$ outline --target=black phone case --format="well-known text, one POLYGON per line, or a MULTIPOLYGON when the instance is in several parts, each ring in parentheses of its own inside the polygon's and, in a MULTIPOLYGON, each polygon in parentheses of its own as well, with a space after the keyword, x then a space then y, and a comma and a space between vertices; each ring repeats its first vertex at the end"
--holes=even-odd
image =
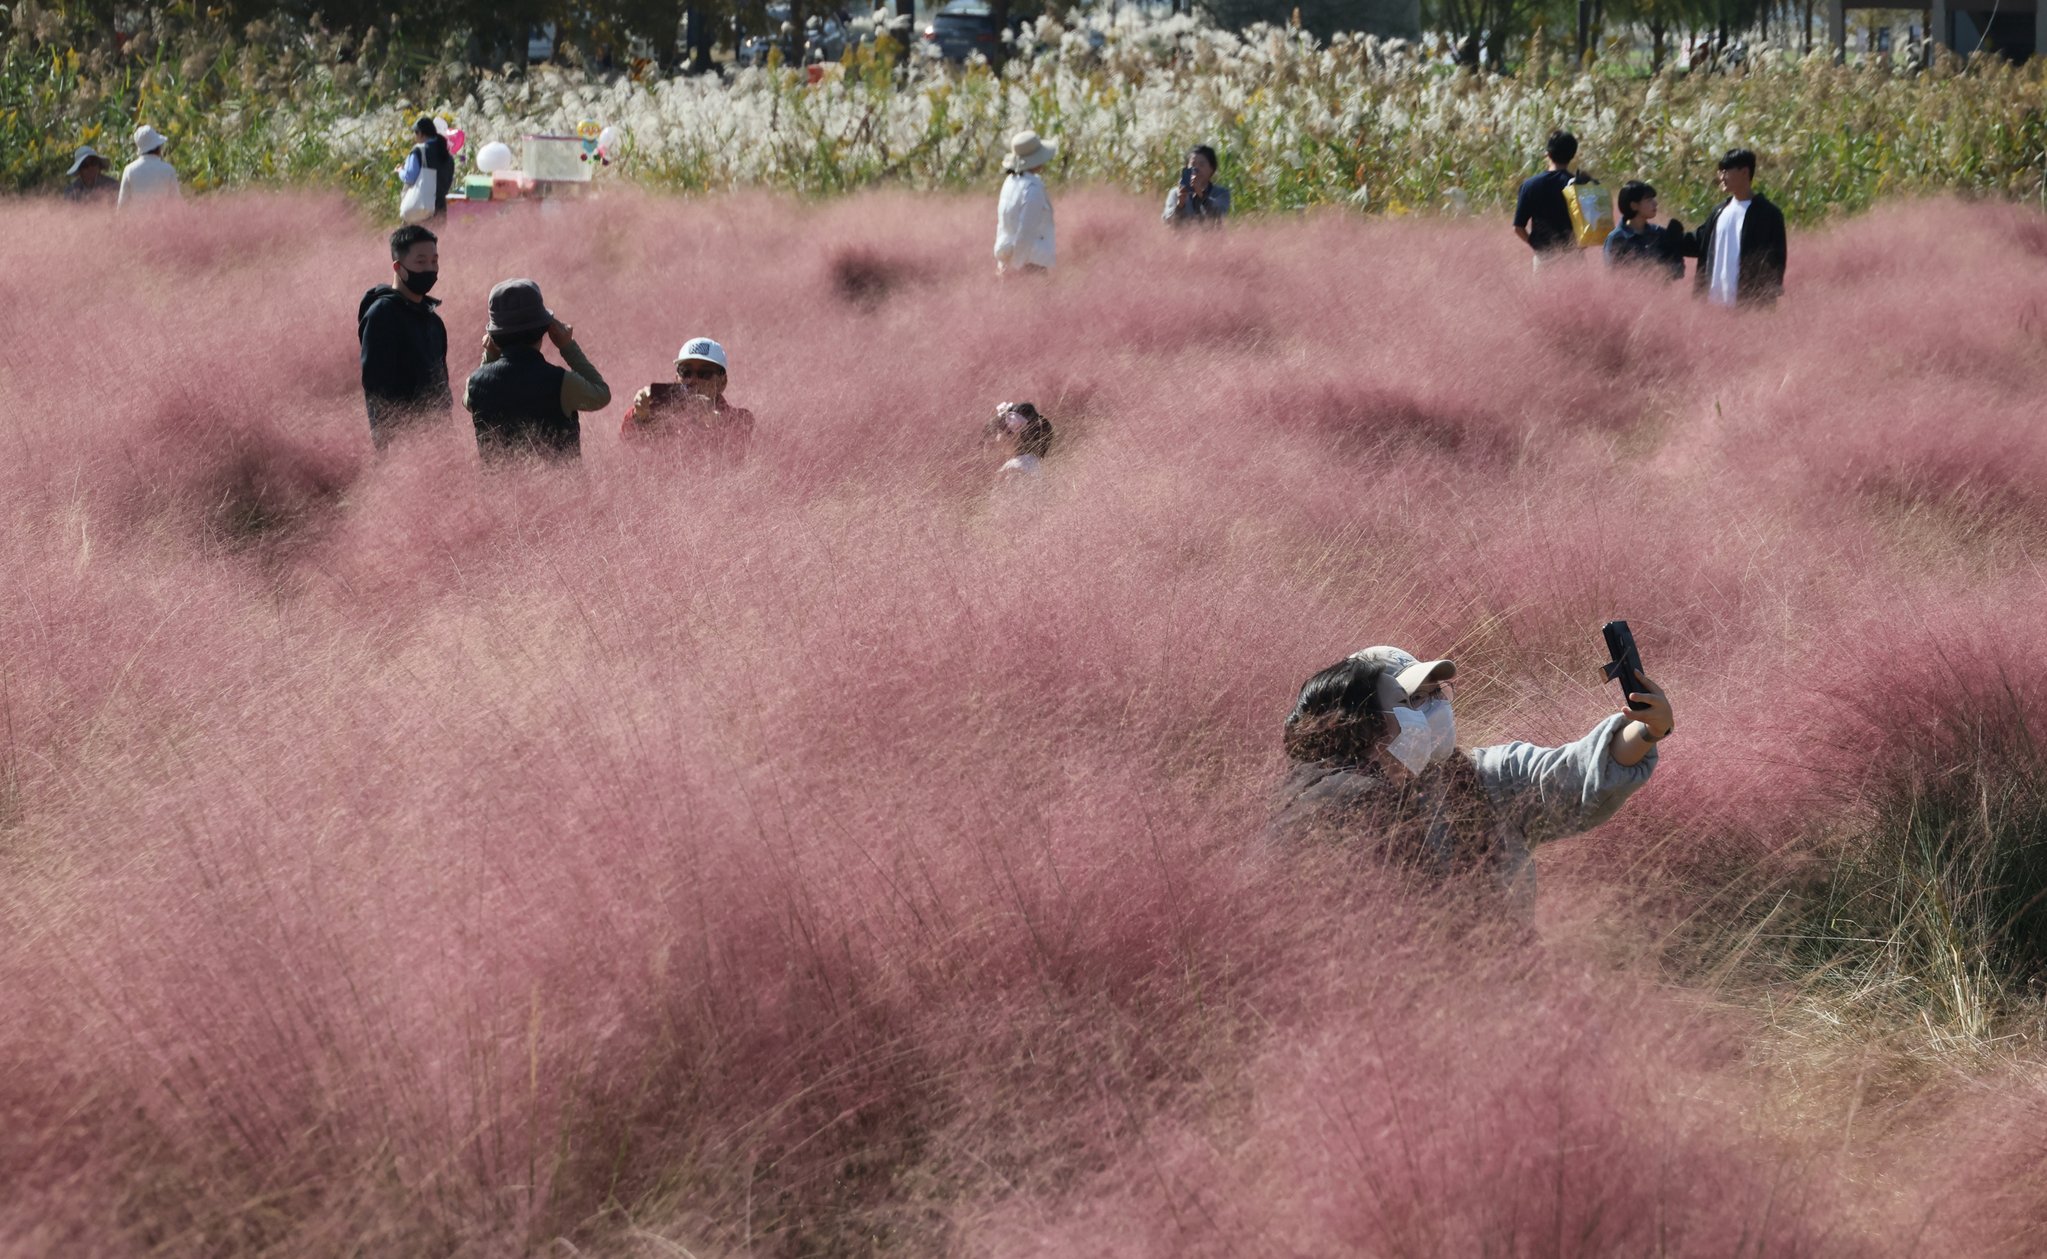
MULTIPOLYGON (((1626 621, 1609 621, 1603 627, 1602 632, 1611 660, 1603 669, 1606 678, 1620 682, 1624 696, 1643 692, 1646 688, 1641 678, 1641 661, 1638 648, 1626 621)), ((1638 711, 1649 707, 1645 704, 1628 700, 1629 709, 1638 711)))

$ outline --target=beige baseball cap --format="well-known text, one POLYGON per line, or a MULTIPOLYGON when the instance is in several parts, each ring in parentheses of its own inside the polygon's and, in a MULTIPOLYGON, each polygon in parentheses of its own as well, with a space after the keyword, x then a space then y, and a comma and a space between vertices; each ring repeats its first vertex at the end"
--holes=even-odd
POLYGON ((1451 660, 1418 661, 1410 652, 1388 645, 1378 645, 1352 653, 1350 659, 1383 666, 1386 671, 1380 677, 1378 698, 1382 708, 1407 704, 1417 692, 1429 684, 1454 677, 1457 669, 1451 660))

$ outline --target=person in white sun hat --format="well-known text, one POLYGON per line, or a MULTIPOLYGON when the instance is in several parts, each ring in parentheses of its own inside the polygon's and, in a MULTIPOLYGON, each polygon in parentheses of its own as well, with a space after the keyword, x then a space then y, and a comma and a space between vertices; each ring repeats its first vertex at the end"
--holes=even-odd
POLYGON ((727 352, 720 343, 707 337, 692 337, 677 351, 674 382, 657 382, 638 391, 622 425, 621 437, 626 440, 671 438, 686 442, 692 449, 735 459, 743 457, 752 437, 754 418, 750 411, 729 404, 725 397, 729 366, 727 352))
POLYGON ((88 144, 75 150, 73 161, 66 173, 70 181, 64 188, 63 196, 66 201, 84 205, 102 204, 114 198, 118 192, 116 182, 104 176, 110 163, 88 144))
POLYGON ((138 205, 175 200, 182 196, 177 172, 161 155, 168 139, 151 125, 143 124, 134 132, 134 143, 138 156, 123 170, 117 202, 118 209, 126 209, 138 205))
POLYGON ((1536 883, 1529 849, 1536 844, 1581 833, 1609 819, 1654 773, 1658 745, 1674 728, 1670 701, 1651 680, 1629 699, 1644 704, 1603 717, 1585 737, 1556 748, 1517 742, 1467 749, 1457 746, 1451 689, 1457 666, 1449 660, 1420 661, 1399 647, 1375 646, 1356 653, 1308 678, 1285 725, 1284 746, 1292 765, 1272 824, 1275 837, 1295 845, 1319 841, 1357 850, 1411 875, 1420 886, 1464 885, 1501 896, 1524 916, 1532 910, 1536 883))
POLYGON ((1003 164, 1005 177, 999 201, 994 255, 1000 274, 1049 271, 1055 262, 1055 235, 1053 210, 1039 171, 1057 156, 1057 142, 1043 139, 1029 129, 1014 136, 1003 164))

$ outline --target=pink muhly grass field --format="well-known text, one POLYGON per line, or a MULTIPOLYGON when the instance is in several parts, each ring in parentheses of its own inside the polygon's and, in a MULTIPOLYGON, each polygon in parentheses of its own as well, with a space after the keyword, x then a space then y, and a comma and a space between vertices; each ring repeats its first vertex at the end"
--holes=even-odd
POLYGON ((213 197, 138 223, 10 204, 0 277, 0 578, 0 1255, 727 1254, 1774 1256, 2037 1253, 2047 1229, 2038 1036, 1929 1039, 1917 1018, 1743 977, 1741 951, 1777 930, 1730 886, 1781 899, 1878 832, 1882 784, 1952 770, 1982 696, 2046 694, 2047 256, 2037 215, 1997 206, 1911 205, 1794 238, 1789 294, 1774 314, 1735 317, 1604 268, 1535 277, 1502 223, 1364 222, 1335 213, 1173 236, 1136 200, 1059 193, 1061 269, 1046 281, 998 283, 988 259, 992 203, 887 193, 813 207, 752 195, 684 204, 614 196, 555 218, 453 226, 440 247, 456 394, 475 357, 492 282, 532 275, 614 388, 615 406, 585 419, 581 466, 479 470, 466 419, 372 455, 355 368, 356 299, 390 274, 381 237, 337 202, 213 197), (1262 838, 1284 716, 1303 677, 1370 642, 1457 656, 1461 742, 1573 739, 1614 708, 1597 627, 1625 615, 1679 716, 1655 779, 1602 831, 1545 849, 1534 941, 1486 942, 1391 901, 1370 872, 1274 852, 1262 838), (721 339, 760 432, 744 467, 706 468, 617 440, 624 403, 694 334, 721 339), (1034 399, 1059 431, 1041 482, 997 487, 978 429, 1000 400, 1034 399))

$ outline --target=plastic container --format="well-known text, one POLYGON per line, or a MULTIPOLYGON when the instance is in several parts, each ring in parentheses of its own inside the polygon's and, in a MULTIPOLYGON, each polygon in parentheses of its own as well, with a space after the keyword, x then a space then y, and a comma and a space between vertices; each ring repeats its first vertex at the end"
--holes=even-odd
POLYGON ((491 175, 491 200, 498 201, 523 199, 531 185, 531 181, 524 172, 516 170, 498 171, 491 175))
POLYGON ((590 159, 583 140, 576 136, 529 135, 522 138, 522 166, 527 177, 536 181, 563 183, 584 183, 592 180, 596 163, 590 159))
POLYGON ((491 176, 486 174, 471 174, 463 180, 461 191, 465 199, 472 201, 487 201, 492 198, 493 180, 491 176))

